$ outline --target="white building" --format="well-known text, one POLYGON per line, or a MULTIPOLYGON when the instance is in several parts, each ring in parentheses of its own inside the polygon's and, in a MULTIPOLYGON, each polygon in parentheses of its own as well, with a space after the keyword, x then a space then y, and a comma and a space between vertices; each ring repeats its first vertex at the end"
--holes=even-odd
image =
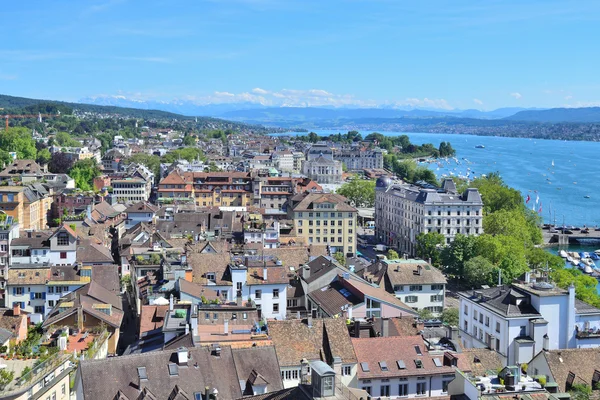
POLYGON ((150 193, 147 188, 147 183, 144 179, 136 178, 128 178, 124 179, 113 180, 111 183, 113 190, 113 194, 119 203, 147 201, 150 195, 150 193))
POLYGON ((396 249, 403 253, 416 254, 416 238, 419 233, 437 232, 445 236, 447 244, 451 243, 457 234, 472 235, 479 235, 483 233, 482 214, 483 203, 477 188, 469 188, 464 194, 459 194, 453 181, 449 178, 445 179, 440 190, 428 184, 423 187, 409 184, 394 184, 389 177, 380 177, 376 183, 375 214, 375 235, 378 241, 396 249))
POLYGON ((244 243, 262 243, 264 248, 275 248, 279 247, 280 230, 280 226, 278 221, 267 221, 264 229, 244 228, 244 243))
POLYGON ((525 279, 521 283, 459 293, 460 301, 460 328, 463 345, 468 348, 477 347, 488 347, 498 352, 508 365, 527 363, 543 349, 550 350, 600 346, 600 335, 588 333, 600 330, 600 310, 575 299, 575 289, 572 285, 568 290, 560 289, 547 282, 533 282, 527 273, 525 279))
POLYGON ((125 210, 127 217, 125 221, 125 229, 129 229, 142 222, 147 223, 152 223, 156 215, 157 207, 150 204, 144 201, 142 201, 132 205, 125 210))
POLYGON ((290 172, 294 171, 294 154, 290 151, 278 151, 271 154, 272 163, 274 167, 281 171, 290 172))
POLYGON ((54 232, 40 231, 35 232, 31 231, 26 232, 19 237, 12 240, 10 248, 11 252, 10 261, 10 265, 27 264, 66 265, 72 265, 76 263, 77 235, 68 226, 64 225, 55 230, 54 232))
POLYGON ((443 310, 445 302, 445 288, 447 281, 444 275, 437 269, 424 260, 407 258, 396 260, 388 259, 380 260, 361 271, 362 278, 370 282, 385 287, 387 282, 390 291, 405 304, 416 310, 426 309, 438 316, 443 310))
POLYGON ((435 354, 429 353, 421 336, 395 336, 391 337, 361 338, 352 338, 352 343, 358 360, 357 387, 366 391, 374 398, 407 398, 448 396, 448 385, 455 377, 454 368, 444 362, 444 354, 435 354))

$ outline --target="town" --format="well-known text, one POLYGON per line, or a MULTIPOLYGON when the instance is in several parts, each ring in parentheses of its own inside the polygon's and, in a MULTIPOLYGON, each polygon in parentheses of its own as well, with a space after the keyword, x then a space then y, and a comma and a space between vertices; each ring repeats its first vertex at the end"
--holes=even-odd
POLYGON ((174 128, 150 127, 136 120, 128 135, 110 134, 111 140, 53 132, 45 134, 12 127, 2 133, 9 157, 0 174, 0 377, 1 399, 242 399, 495 398, 499 396, 568 399, 572 390, 596 389, 600 381, 600 309, 580 299, 573 284, 559 285, 543 265, 505 266, 504 255, 485 277, 487 258, 453 259, 450 253, 471 240, 493 241, 492 211, 487 188, 447 177, 437 184, 401 173, 407 162, 389 156, 406 158, 401 145, 380 146, 376 136, 363 138, 348 134, 344 140, 290 138, 254 133, 185 132, 174 128), (9 138, 11 131, 20 129, 19 134, 30 136, 34 152, 9 138), (489 225, 490 240, 483 233, 489 225))

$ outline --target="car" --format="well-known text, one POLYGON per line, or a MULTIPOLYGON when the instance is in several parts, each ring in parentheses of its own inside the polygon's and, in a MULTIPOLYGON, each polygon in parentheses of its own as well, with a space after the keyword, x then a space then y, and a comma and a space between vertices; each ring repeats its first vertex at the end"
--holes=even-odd
POLYGON ((554 228, 553 228, 548 231, 551 233, 558 233, 559 231, 558 229, 554 228))
POLYGON ((568 234, 573 234, 573 231, 571 230, 567 229, 563 231, 563 233, 568 234))

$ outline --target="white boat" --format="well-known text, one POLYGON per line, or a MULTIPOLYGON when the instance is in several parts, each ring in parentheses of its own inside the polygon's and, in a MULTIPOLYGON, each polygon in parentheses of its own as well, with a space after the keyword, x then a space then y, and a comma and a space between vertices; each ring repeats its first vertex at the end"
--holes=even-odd
POLYGON ((593 263, 591 260, 586 258, 587 259, 582 259, 581 262, 589 266, 593 263))
POLYGON ((570 263, 573 262, 573 258, 569 256, 567 256, 566 259, 566 261, 570 263))
POLYGON ((592 267, 588 265, 584 267, 583 272, 587 274, 592 274, 593 272, 593 271, 592 267))
POLYGON ((584 259, 585 257, 586 259, 590 257, 588 252, 583 252, 584 259))
POLYGON ((579 254, 580 253, 575 252, 571 252, 570 254, 572 258, 577 260, 581 258, 579 254))
POLYGON ((596 250, 593 252, 596 253, 598 255, 600 255, 600 249, 596 250))
POLYGON ((560 250, 559 255, 563 258, 567 258, 568 256, 567 252, 564 250, 560 250))
POLYGON ((553 159, 552 162, 553 163, 551 163, 553 167, 555 166, 554 161, 553 159))
POLYGON ((574 258, 571 262, 572 265, 574 266, 578 266, 579 264, 579 262, 575 259, 574 258))

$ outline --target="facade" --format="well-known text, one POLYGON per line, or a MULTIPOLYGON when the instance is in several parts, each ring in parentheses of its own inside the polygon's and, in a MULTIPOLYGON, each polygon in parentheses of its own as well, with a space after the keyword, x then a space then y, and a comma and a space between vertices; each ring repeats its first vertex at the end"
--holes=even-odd
POLYGON ((342 176, 343 170, 341 162, 322 156, 315 158, 306 160, 303 164, 303 174, 309 178, 316 181, 320 184, 338 184, 342 183, 342 176))
POLYGON ((1 297, 0 304, 5 305, 4 301, 6 298, 5 291, 11 251, 11 244, 12 240, 18 238, 20 233, 19 230, 19 224, 14 221, 13 217, 0 213, 0 293, 1 297))
POLYGON ((78 215, 86 212, 89 206, 94 206, 97 196, 87 193, 63 191, 65 192, 55 196, 51 207, 52 211, 52 217, 61 219, 65 215, 78 215))
POLYGON ((365 169, 383 169, 383 154, 382 149, 376 148, 372 150, 360 149, 342 149, 334 153, 334 158, 339 161, 345 164, 348 170, 355 171, 365 169))
POLYGON ((454 368, 450 365, 444 365, 444 354, 431 354, 426 347, 423 338, 419 336, 411 336, 401 337, 360 338, 351 338, 359 365, 357 373, 358 388, 365 390, 371 397, 396 399, 401 398, 435 397, 448 395, 448 386, 455 376, 454 368))
POLYGON ((147 183, 145 180, 138 178, 126 178, 124 179, 120 179, 112 180, 111 184, 113 189, 113 194, 119 203, 137 202, 142 201, 147 201, 151 193, 147 189, 147 183))
POLYGON ((293 172, 296 173, 301 173, 303 169, 303 164, 306 158, 303 152, 293 152, 293 172))
POLYGON ((347 204, 346 198, 340 195, 331 193, 304 193, 293 197, 291 215, 294 221, 297 236, 303 237, 306 244, 328 245, 331 254, 340 252, 349 257, 355 256, 356 249, 357 209, 347 204))
POLYGON ((546 377, 547 383, 555 383, 558 387, 558 392, 565 393, 571 391, 574 384, 585 385, 593 390, 597 390, 600 380, 600 351, 596 348, 582 348, 584 349, 552 350, 542 351, 535 356, 528 364, 528 373, 537 376, 541 375, 546 377))
POLYGON ((477 189, 471 187, 463 194, 457 193, 454 183, 450 178, 445 179, 441 188, 423 187, 407 184, 395 184, 387 177, 377 178, 375 205, 375 235, 378 241, 409 255, 414 255, 416 251, 416 236, 420 233, 437 232, 443 234, 447 244, 451 243, 457 234, 472 235, 479 235, 483 233, 482 219, 483 202, 477 189))
POLYGON ((575 289, 572 285, 568 290, 560 289, 545 281, 533 282, 527 275, 525 281, 502 286, 459 293, 460 301, 460 328, 463 344, 466 348, 479 347, 488 347, 498 352, 509 365, 527 363, 543 349, 549 350, 596 347, 600 345, 600 334, 595 333, 600 326, 600 310, 587 304, 575 299, 575 289))
MULTIPOLYGON (((22 379, 18 379, 16 374, 12 382, 11 382, 0 390, 0 395, 3 399, 18 400, 40 399, 63 400, 70 400, 70 375, 73 371, 72 363, 70 354, 57 354, 40 363, 38 367, 28 372, 22 379)), ((22 370, 22 362, 17 360, 3 360, 6 370, 18 371, 22 370)))
POLYGON ((64 225, 52 231, 26 232, 25 234, 11 241, 10 265, 13 266, 22 264, 27 265, 72 265, 76 263, 77 243, 77 235, 69 226, 64 225))
POLYGON ((153 223, 156 213, 157 207, 144 201, 132 205, 125 210, 127 216, 125 222, 125 229, 129 229, 141 222, 148 223, 153 223))
POLYGON ((0 187, 0 210, 12 217, 21 224, 21 229, 26 230, 36 230, 45 229, 47 225, 47 219, 48 213, 51 208, 52 200, 51 193, 42 185, 36 184, 27 186, 6 186, 0 187))
POLYGON ((385 259, 376 262, 361 271, 362 278, 367 281, 385 287, 387 291, 393 294, 415 310, 427 309, 435 315, 440 315, 444 309, 445 299, 445 288, 447 281, 444 275, 437 269, 424 260, 406 258, 397 260, 385 259))
POLYGON ((290 151, 287 150, 283 151, 276 151, 271 154, 272 165, 280 171, 287 172, 292 172, 294 169, 294 154, 290 151))
POLYGON ((50 268, 46 265, 32 265, 30 266, 21 266, 9 269, 8 274, 6 295, 7 294, 6 304, 13 309, 16 307, 28 313, 32 323, 37 323, 41 322, 49 311, 46 300, 47 282, 50 278, 50 268))

